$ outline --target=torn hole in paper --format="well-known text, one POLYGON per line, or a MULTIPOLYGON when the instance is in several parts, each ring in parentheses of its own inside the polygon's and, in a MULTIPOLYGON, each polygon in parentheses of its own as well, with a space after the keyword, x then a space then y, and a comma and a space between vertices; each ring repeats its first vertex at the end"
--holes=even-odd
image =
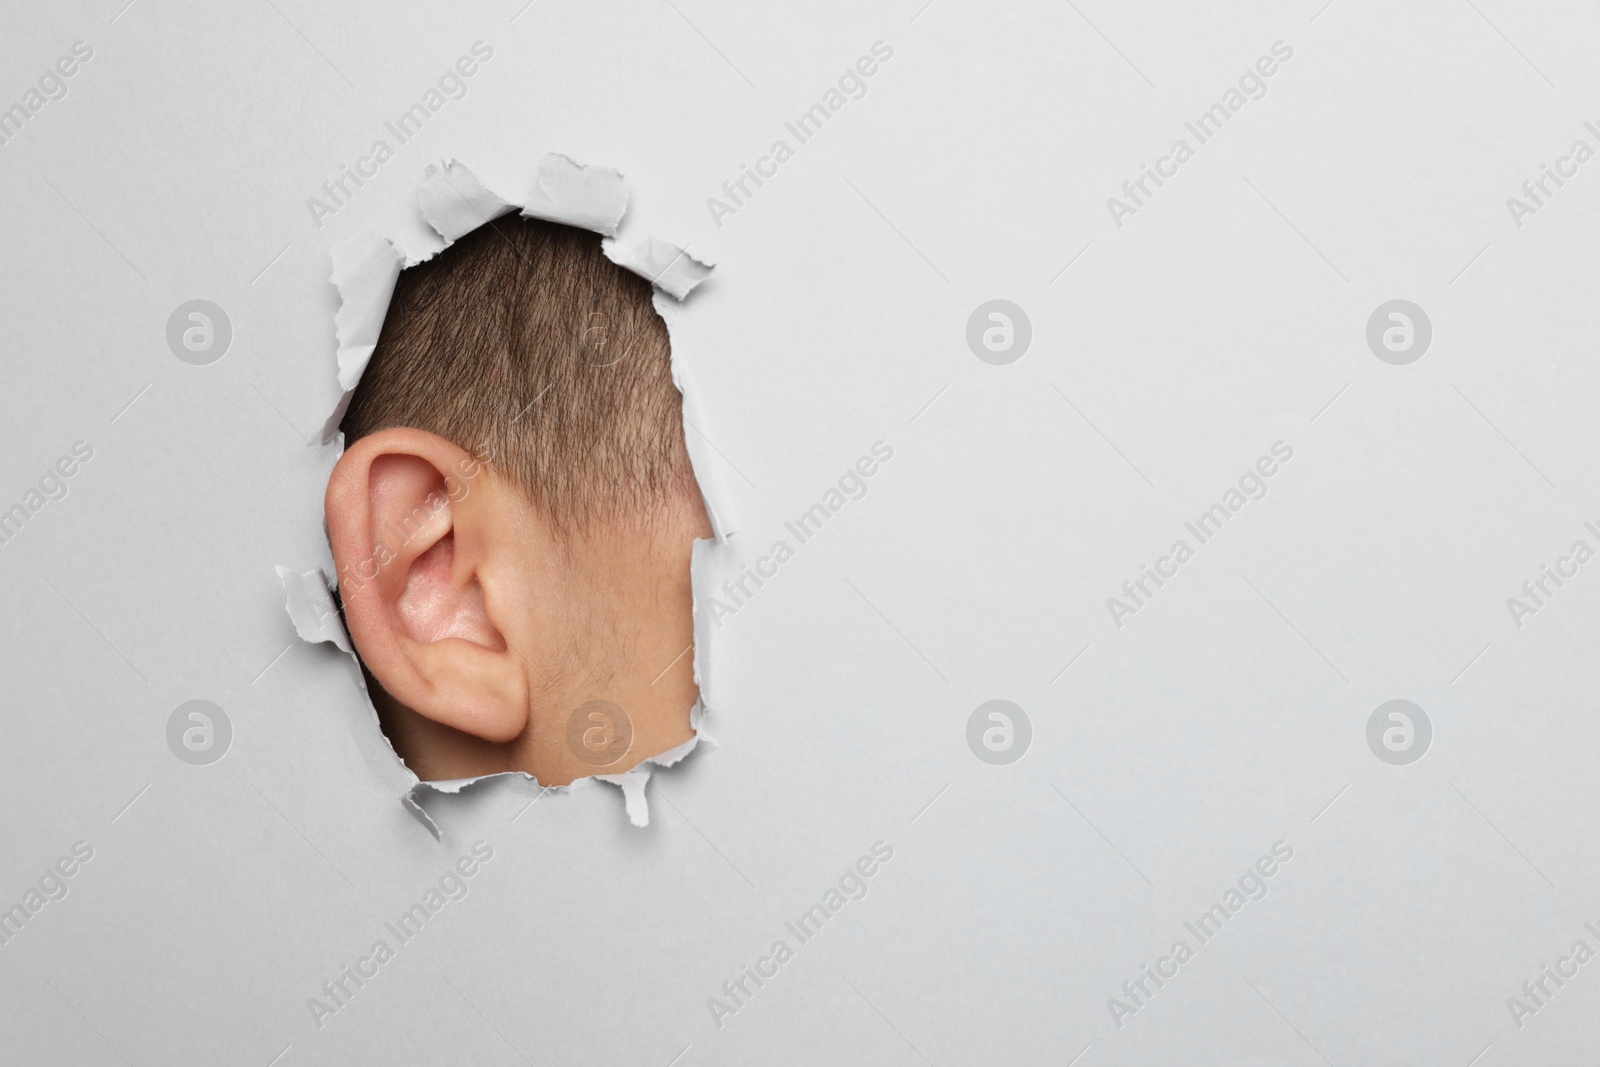
POLYGON ((279 568, 292 618, 302 639, 334 642, 373 674, 373 711, 413 781, 402 802, 437 835, 423 804, 429 795, 462 793, 502 778, 542 792, 569 793, 593 778, 619 787, 631 823, 648 824, 645 788, 650 774, 683 761, 704 737, 703 644, 690 656, 697 628, 690 561, 696 537, 721 536, 727 523, 684 451, 682 416, 662 421, 663 402, 643 405, 657 420, 629 414, 638 394, 671 389, 674 408, 691 406, 663 316, 678 305, 645 294, 601 312, 582 304, 588 284, 615 301, 633 290, 574 258, 579 302, 554 315, 555 295, 524 294, 517 316, 543 316, 536 338, 500 336, 517 317, 499 316, 459 300, 460 292, 495 293, 493 275, 459 287, 442 281, 462 263, 499 263, 527 288, 541 277, 528 263, 566 241, 559 227, 575 226, 607 238, 591 251, 649 281, 657 292, 681 301, 710 274, 711 266, 660 239, 619 240, 629 194, 621 174, 552 154, 544 158, 523 205, 505 201, 456 160, 428 167, 418 191, 418 210, 444 242, 416 283, 429 299, 413 303, 394 243, 369 233, 333 249, 340 400, 323 429, 324 442, 354 430, 329 492, 329 523, 345 612, 358 641, 347 637, 326 575, 279 568), (494 531, 504 527, 547 547, 607 575, 660 584, 648 568, 663 558, 681 572, 681 619, 631 616, 628 595, 603 597, 638 658, 571 663, 593 635, 568 633, 561 649, 540 644, 549 626, 528 626, 511 605, 588 596, 581 583, 553 589, 538 568, 492 565, 494 531), (628 433, 608 452, 623 457, 621 478, 583 478, 594 470, 547 470, 562 461, 562 435, 539 437, 549 427, 581 425, 585 407, 597 404, 628 433), (618 535, 589 536, 593 514, 619 502, 605 497, 613 483, 629 487, 618 501, 662 507, 669 521, 611 523, 605 530, 671 531, 683 541, 675 550, 618 535), (428 356, 399 375, 376 377, 352 413, 352 402, 381 343, 399 350, 420 332, 428 356), (560 224, 535 239, 515 220, 492 227, 517 260, 479 229, 520 207, 520 218, 560 224), (520 358, 543 345, 560 350, 539 381, 522 381, 520 358), (643 462, 627 463, 627 452, 681 456, 681 474, 643 462), (481 374, 450 378, 495 346, 520 354, 486 362, 481 374), (458 330, 471 342, 451 358, 430 354, 458 330), (463 432, 475 408, 494 415, 477 436, 463 432), (473 690, 462 677, 505 681, 473 690))

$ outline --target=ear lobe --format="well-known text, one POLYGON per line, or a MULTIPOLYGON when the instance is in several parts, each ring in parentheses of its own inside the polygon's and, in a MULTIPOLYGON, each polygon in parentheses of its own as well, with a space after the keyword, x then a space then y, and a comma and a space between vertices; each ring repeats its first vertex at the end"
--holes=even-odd
POLYGON ((387 429, 360 439, 338 460, 324 503, 346 617, 355 643, 368 669, 391 696, 428 719, 491 742, 506 742, 520 735, 527 725, 529 687, 518 655, 508 644, 487 606, 502 599, 485 595, 486 564, 497 546, 493 524, 486 519, 480 486, 467 481, 482 470, 468 453, 436 435, 409 429, 387 429))

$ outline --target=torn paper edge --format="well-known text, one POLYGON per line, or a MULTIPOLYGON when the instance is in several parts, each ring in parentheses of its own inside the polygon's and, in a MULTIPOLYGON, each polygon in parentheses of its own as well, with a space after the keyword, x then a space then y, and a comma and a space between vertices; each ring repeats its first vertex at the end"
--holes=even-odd
MULTIPOLYGON (((557 152, 542 156, 536 180, 522 206, 489 190, 468 167, 454 159, 427 166, 418 187, 418 203, 425 222, 442 238, 444 247, 501 214, 520 208, 523 214, 588 229, 602 235, 602 251, 610 260, 645 278, 678 301, 684 300, 711 272, 714 266, 689 255, 687 250, 651 236, 623 251, 614 237, 628 206, 629 192, 624 175, 613 169, 579 163, 557 152)), ((436 253, 408 260, 389 239, 368 230, 336 245, 330 251, 332 267, 331 279, 341 302, 335 316, 340 397, 313 442, 321 446, 334 442, 351 397, 375 349, 400 271, 424 261, 436 253)))
POLYGON ((683 300, 710 275, 714 265, 703 262, 676 245, 650 237, 623 251, 615 238, 609 238, 602 242, 602 249, 607 258, 644 278, 677 300, 683 300))
POLYGON ((642 761, 629 771, 614 775, 594 775, 594 779, 616 785, 622 790, 626 813, 632 825, 641 828, 649 826, 649 814, 645 791, 653 772, 669 769, 682 761, 704 744, 715 748, 715 741, 702 729, 706 706, 702 699, 697 701, 691 712, 691 729, 694 735, 680 745, 642 761))
POLYGON ((703 728, 704 702, 698 700, 691 712, 691 725, 694 735, 678 746, 643 760, 629 770, 615 774, 595 774, 581 777, 566 785, 542 786, 534 775, 519 770, 466 778, 415 782, 403 798, 409 807, 423 811, 422 804, 428 795, 455 795, 489 789, 497 782, 516 788, 525 795, 532 791, 536 800, 546 794, 569 795, 596 782, 603 782, 618 787, 622 792, 626 815, 633 826, 643 828, 650 824, 646 790, 652 774, 672 767, 683 761, 703 744, 715 748, 716 742, 703 728))
POLYGON ((339 399, 315 440, 320 446, 334 442, 354 391, 376 347, 387 310, 402 267, 403 258, 391 241, 369 231, 339 243, 330 250, 332 283, 339 293, 340 305, 335 317, 337 348, 337 379, 340 390, 339 399))
MULTIPOLYGON (((688 250, 650 236, 622 252, 615 236, 628 207, 629 189, 620 171, 580 163, 560 153, 546 153, 521 211, 524 215, 591 230, 602 236, 602 252, 613 262, 645 278, 658 290, 652 304, 670 328, 677 307, 660 299, 663 293, 681 302, 712 272, 714 266, 688 254, 688 250)), ((335 315, 339 398, 314 443, 343 445, 339 426, 377 344, 400 272, 438 253, 408 260, 390 240, 370 230, 333 246, 331 280, 341 300, 335 315)), ((469 168, 453 159, 426 167, 417 192, 420 214, 447 246, 465 234, 520 206, 489 191, 469 168)), ((321 570, 300 573, 278 565, 287 610, 299 636, 310 643, 331 642, 361 667, 332 599, 336 580, 321 570)), ((636 828, 648 826, 647 786, 651 773, 678 765, 702 744, 715 744, 702 726, 708 706, 703 696, 691 710, 692 738, 617 775, 597 774, 546 791, 569 793, 591 781, 607 782, 622 790, 627 817, 636 828)), ((455 794, 495 779, 539 783, 527 772, 509 772, 445 781, 422 782, 392 747, 368 693, 369 710, 395 760, 413 782, 399 801, 439 841, 443 833, 420 802, 429 793, 455 794)), ((728 499, 723 492, 708 494, 701 483, 708 511, 721 538, 716 501, 728 499)), ((688 413, 694 407, 674 352, 673 373, 688 413)), ((697 597, 693 608, 698 643, 702 614, 697 597)), ((694 668, 698 680, 705 650, 697 646, 694 668)))
POLYGON ((630 192, 621 172, 607 168, 581 164, 562 154, 550 152, 542 158, 534 184, 521 211, 522 215, 593 231, 608 237, 615 237, 628 205, 630 192))
POLYGON ((658 291, 652 304, 668 330, 671 376, 682 397, 681 410, 685 439, 707 514, 718 541, 725 542, 737 532, 731 501, 733 497, 726 490, 721 467, 714 462, 715 456, 706 452, 710 442, 700 429, 705 420, 700 411, 697 394, 692 387, 692 374, 679 350, 677 329, 681 306, 658 291), (704 462, 693 463, 697 454, 704 462))
POLYGON ((513 210, 512 204, 486 188, 468 168, 453 159, 443 164, 429 164, 417 191, 419 206, 424 219, 443 239, 446 247, 468 233, 513 210))
MULTIPOLYGON (((376 707, 371 698, 360 663, 333 598, 335 583, 321 567, 300 573, 278 564, 275 570, 285 593, 285 608, 298 636, 307 643, 331 643, 351 660, 360 692, 366 697, 374 730, 387 747, 395 765, 413 786, 419 780, 393 748, 392 742, 383 731, 376 707)), ((440 828, 423 808, 411 797, 409 790, 400 797, 402 806, 428 830, 437 841, 442 839, 440 828)))
POLYGON ((692 546, 691 557, 691 591, 693 602, 694 655, 692 659, 693 675, 700 694, 699 702, 709 709, 715 705, 710 657, 712 626, 711 611, 701 602, 700 589, 712 587, 710 575, 715 568, 714 557, 720 549, 720 542, 710 539, 696 539, 692 546))
POLYGON ((442 840, 442 833, 439 827, 426 810, 408 792, 401 797, 402 806, 428 829, 436 841, 442 840))
POLYGON ((298 572, 277 564, 275 570, 284 590, 286 610, 299 637, 308 643, 330 642, 343 652, 353 655, 353 647, 333 600, 330 582, 326 573, 319 568, 310 571, 298 572))

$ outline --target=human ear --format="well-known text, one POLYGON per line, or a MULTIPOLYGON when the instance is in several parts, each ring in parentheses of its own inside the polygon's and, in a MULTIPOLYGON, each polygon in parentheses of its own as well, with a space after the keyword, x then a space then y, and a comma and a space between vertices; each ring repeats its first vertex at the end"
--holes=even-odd
POLYGON ((491 475, 469 453, 436 435, 415 429, 391 428, 362 437, 337 462, 325 496, 326 519, 347 623, 363 662, 388 694, 423 717, 490 742, 507 742, 520 735, 527 725, 530 687, 521 656, 506 642, 504 613, 514 604, 514 583, 498 564, 507 555, 503 525, 493 520, 491 475))

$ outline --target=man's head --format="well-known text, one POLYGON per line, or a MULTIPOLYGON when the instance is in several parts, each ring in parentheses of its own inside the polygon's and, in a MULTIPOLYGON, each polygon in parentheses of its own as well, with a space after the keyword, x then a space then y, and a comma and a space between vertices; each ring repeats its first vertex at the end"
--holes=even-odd
MULTIPOLYGON (((457 777, 520 768, 553 785, 595 771, 614 773, 687 739, 695 690, 689 656, 677 657, 693 640, 688 561, 693 538, 709 531, 684 444, 680 394, 672 381, 666 327, 653 310, 649 283, 604 259, 597 235, 548 223, 507 217, 474 231, 432 260, 401 274, 377 347, 341 425, 348 445, 329 482, 325 507, 346 619, 365 666, 383 691, 375 695, 391 740, 422 778, 457 777), (630 718, 635 740, 627 756, 600 765, 568 744, 568 717, 594 699, 612 702, 630 718)), ((597 719, 588 741, 608 741, 597 719)))

